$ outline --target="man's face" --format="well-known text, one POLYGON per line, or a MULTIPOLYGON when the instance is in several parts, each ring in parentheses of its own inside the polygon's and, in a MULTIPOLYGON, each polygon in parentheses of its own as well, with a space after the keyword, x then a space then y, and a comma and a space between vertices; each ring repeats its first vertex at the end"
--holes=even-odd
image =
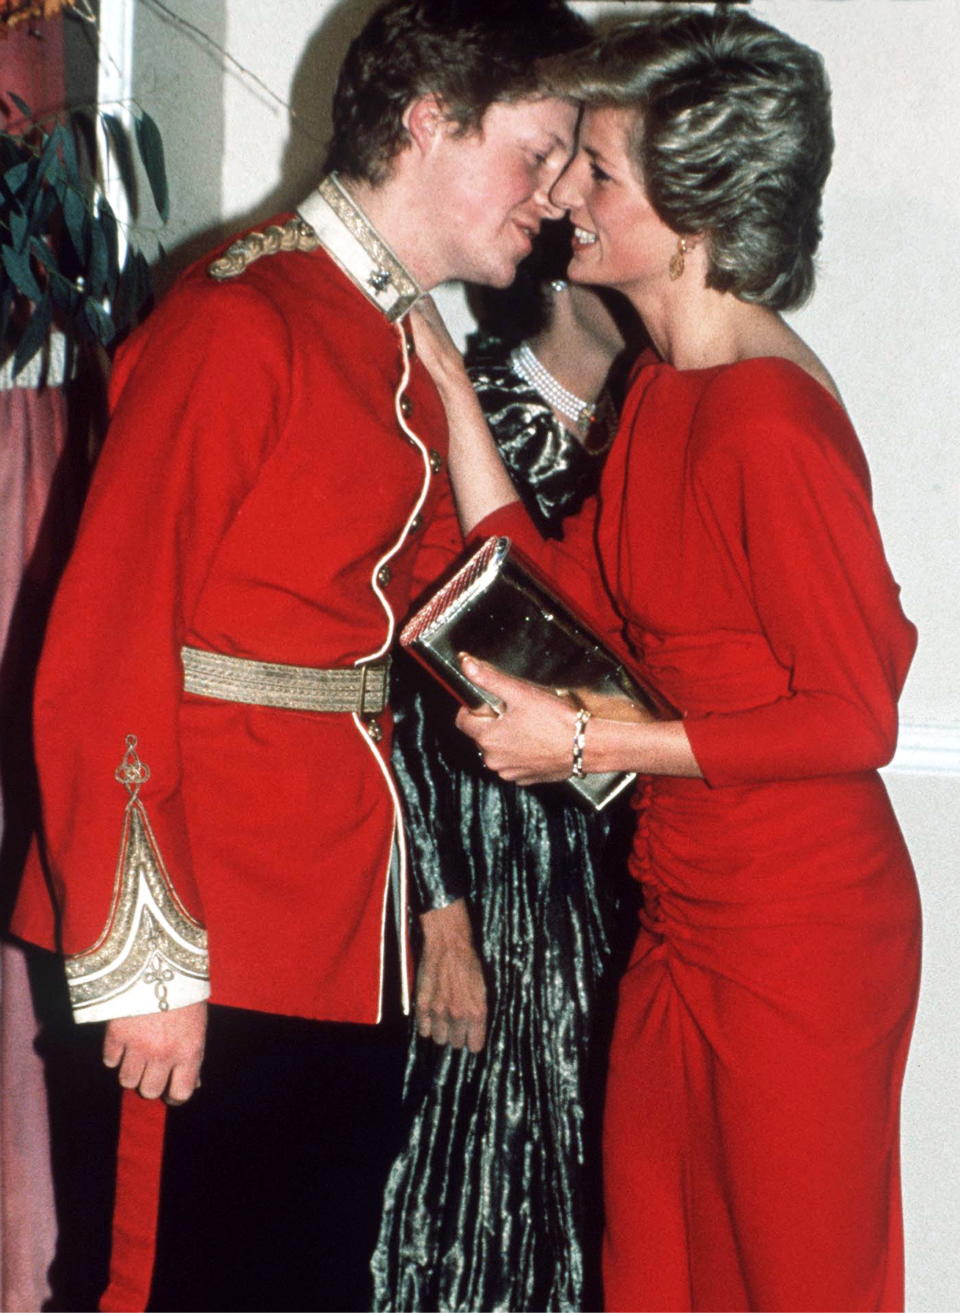
POLYGON ((571 104, 556 98, 494 103, 486 112, 478 131, 457 136, 451 124, 444 134, 433 162, 432 212, 435 217, 431 246, 436 262, 433 272, 436 283, 454 278, 499 287, 512 283, 517 264, 529 253, 543 218, 556 218, 563 212, 550 202, 548 193, 572 155, 578 110, 571 104))

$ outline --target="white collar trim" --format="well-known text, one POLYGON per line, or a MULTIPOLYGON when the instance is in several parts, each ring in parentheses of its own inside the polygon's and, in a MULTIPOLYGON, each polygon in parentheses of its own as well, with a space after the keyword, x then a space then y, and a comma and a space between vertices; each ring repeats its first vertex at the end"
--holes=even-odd
POLYGON ((298 208, 299 215, 315 233, 320 243, 366 298, 378 307, 390 323, 397 322, 425 293, 396 255, 378 234, 356 202, 345 189, 335 173, 330 173, 298 208))

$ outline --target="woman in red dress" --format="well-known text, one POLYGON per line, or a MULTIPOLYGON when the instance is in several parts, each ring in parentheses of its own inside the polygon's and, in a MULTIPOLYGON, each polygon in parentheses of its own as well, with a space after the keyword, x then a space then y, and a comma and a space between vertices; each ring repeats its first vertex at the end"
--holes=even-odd
POLYGON ((920 929, 916 879, 877 769, 895 750, 896 702, 915 644, 873 520, 866 461, 829 373, 779 315, 808 296, 832 145, 827 80, 815 53, 741 11, 661 16, 612 34, 560 74, 560 86, 586 103, 578 151, 551 196, 576 224, 569 278, 620 289, 641 313, 659 356, 640 363, 598 496, 555 545, 537 538, 490 446, 468 381, 428 310, 419 317, 418 340, 452 420, 451 465, 465 526, 480 535, 504 532, 533 554, 678 713, 674 720, 640 724, 588 717, 552 694, 473 662, 471 672, 506 704, 498 719, 461 711, 459 721, 492 769, 521 784, 565 778, 574 770, 639 772, 632 870, 645 895, 635 949, 624 979, 610 1065, 605 1143, 607 1307, 623 1310, 886 1310, 902 1308, 903 1269, 898 1156, 899 1096, 917 992, 920 929))

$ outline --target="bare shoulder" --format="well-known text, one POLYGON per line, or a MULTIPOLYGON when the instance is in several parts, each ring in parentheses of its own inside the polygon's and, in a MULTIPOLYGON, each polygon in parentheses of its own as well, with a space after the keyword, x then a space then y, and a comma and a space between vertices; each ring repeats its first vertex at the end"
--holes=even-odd
POLYGON ((772 316, 765 326, 765 330, 749 343, 741 359, 767 358, 787 360, 808 374, 843 406, 843 401, 835 381, 821 360, 802 338, 778 316, 772 316))

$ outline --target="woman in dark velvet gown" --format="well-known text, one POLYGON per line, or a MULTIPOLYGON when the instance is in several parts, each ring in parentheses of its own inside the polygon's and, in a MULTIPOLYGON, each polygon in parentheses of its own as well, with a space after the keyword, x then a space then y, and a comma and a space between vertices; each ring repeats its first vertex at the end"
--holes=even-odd
MULTIPOLYGON (((413 868, 423 908, 438 907, 466 895, 488 984, 489 1012, 487 1046, 477 1054, 414 1038, 407 1075, 410 1133, 388 1181, 380 1238, 373 1262, 377 1309, 574 1309, 598 1306, 598 1263, 601 1222, 597 1136, 603 1069, 603 1002, 616 948, 611 925, 626 847, 615 840, 628 829, 622 803, 589 815, 555 788, 520 791, 484 771, 473 749, 452 729, 449 697, 404 661, 392 701, 397 711, 393 763, 405 805, 413 868)), ((595 489, 616 419, 607 391, 585 438, 572 432, 527 379, 529 357, 516 358, 508 341, 480 334, 468 353, 469 373, 516 486, 545 534, 558 536, 561 522, 595 489)), ((554 328, 560 319, 594 335, 594 351, 610 365, 623 340, 593 292, 556 283, 544 286, 554 328)), ((531 339, 548 359, 547 330, 531 339)), ((512 314, 507 327, 523 327, 522 315, 512 314)))

